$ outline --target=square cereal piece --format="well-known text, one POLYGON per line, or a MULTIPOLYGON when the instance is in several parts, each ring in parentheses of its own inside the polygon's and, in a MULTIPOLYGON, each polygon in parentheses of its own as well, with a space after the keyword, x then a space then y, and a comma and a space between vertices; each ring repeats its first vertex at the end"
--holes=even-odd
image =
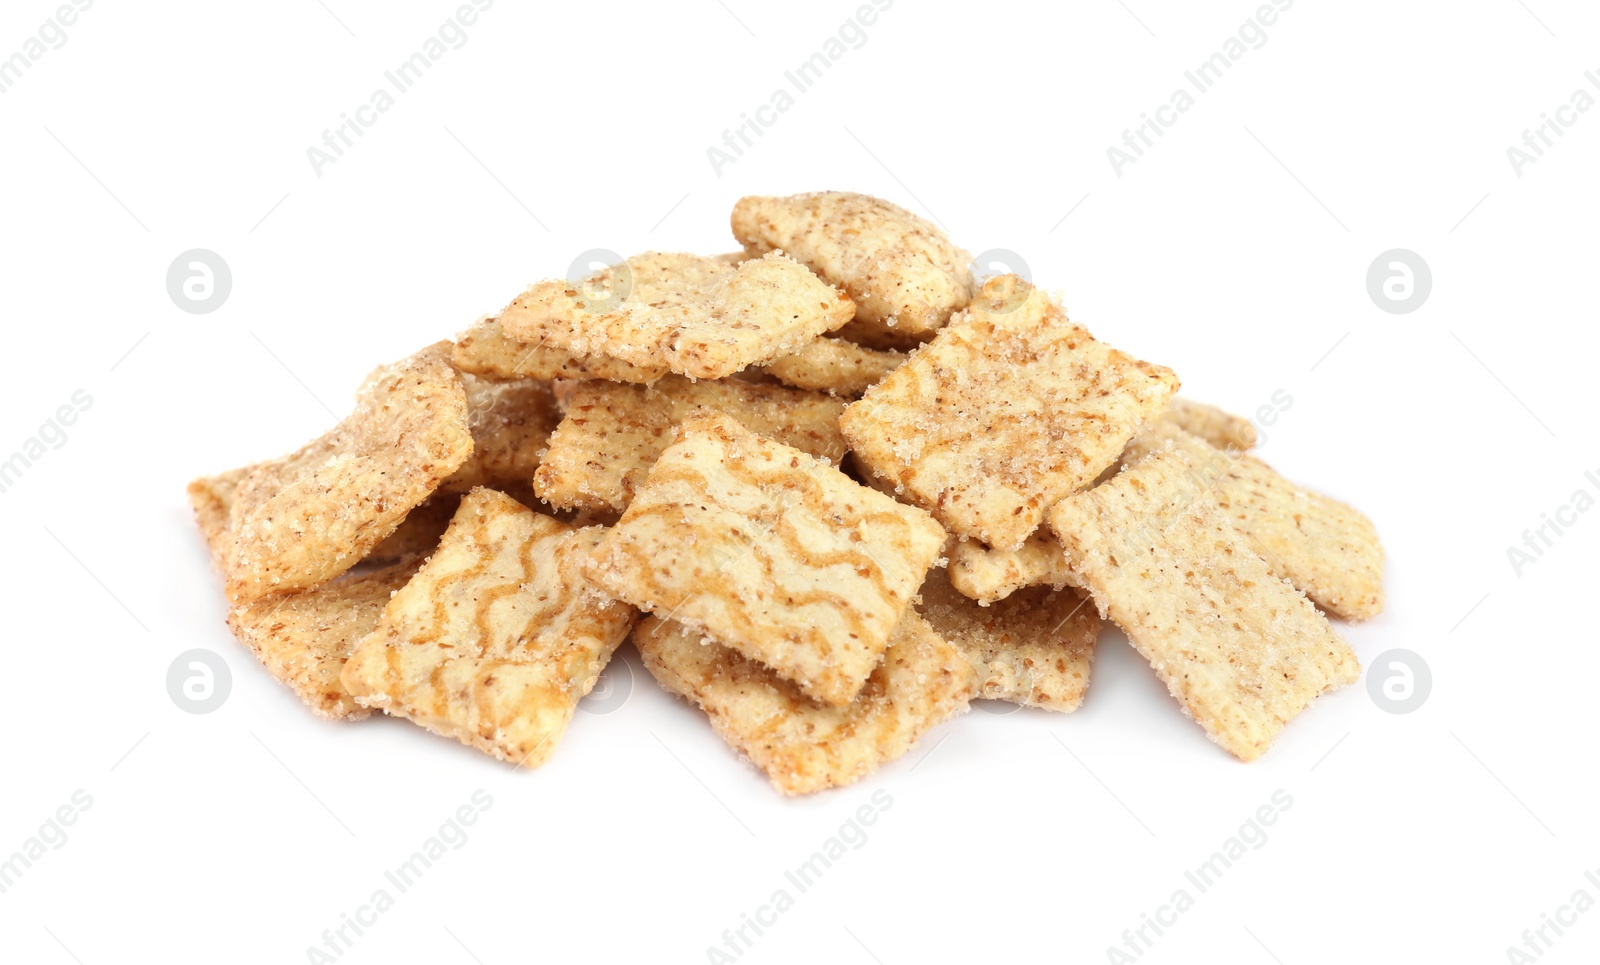
POLYGON ((845 443, 837 425, 846 403, 827 395, 779 386, 757 385, 741 381, 697 382, 670 375, 651 387, 599 382, 582 382, 572 389, 565 416, 550 439, 549 448, 534 479, 537 494, 555 507, 624 510, 660 453, 672 442, 672 429, 696 410, 711 409, 727 414, 758 434, 835 463, 844 457, 845 443))
POLYGON ((759 663, 676 623, 648 616, 633 634, 644 665, 665 689, 698 705, 707 714, 717 734, 761 768, 779 791, 786 794, 804 794, 849 784, 908 752, 927 730, 967 709, 973 674, 965 659, 914 613, 907 613, 897 627, 882 659, 856 698, 844 707, 823 706, 808 699, 791 683, 759 663))
POLYGON ((1003 600, 1022 588, 1045 585, 1058 589, 1072 585, 1071 571, 1059 542, 1047 528, 1041 528, 1030 535, 1020 548, 1013 550, 994 550, 975 540, 956 541, 949 554, 949 575, 951 584, 966 597, 987 604, 1003 600))
POLYGON ((641 367, 664 366, 674 372, 700 379, 720 379, 744 368, 798 350, 803 344, 844 325, 854 316, 854 303, 799 263, 778 253, 738 263, 738 256, 705 257, 685 254, 645 253, 604 269, 579 284, 557 279, 533 286, 500 314, 505 333, 521 341, 549 343, 579 355, 604 355, 641 367))
POLYGON ((745 196, 736 204, 730 220, 734 237, 753 255, 780 249, 800 260, 827 281, 842 288, 856 304, 855 336, 874 345, 871 335, 918 337, 934 332, 967 303, 972 293, 971 255, 952 242, 939 227, 897 205, 867 195, 847 192, 821 192, 782 197, 745 196))
POLYGON ((1171 370, 1134 359, 1098 341, 1070 321, 1047 295, 1010 275, 991 280, 969 309, 845 411, 840 426, 852 449, 872 472, 903 488, 903 496, 934 513, 949 530, 1004 550, 1019 549, 1053 502, 1091 483, 1102 470, 1113 464, 1134 432, 1165 406, 1179 385, 1171 370))
POLYGON ((1102 485, 1056 504, 1049 517, 1076 574, 1103 612, 1124 629, 1131 643, 1152 665, 1177 700, 1217 743, 1244 761, 1261 755, 1283 727, 1319 694, 1357 681, 1361 669, 1352 650, 1304 595, 1276 575, 1218 509, 1187 452, 1175 450, 1155 454, 1102 485))
POLYGON ((498 318, 486 317, 458 337, 453 349, 452 361, 460 371, 491 381, 502 382, 526 379, 544 380, 561 379, 598 379, 645 384, 653 383, 668 371, 665 365, 637 366, 602 355, 576 355, 547 341, 525 342, 514 340, 506 334, 498 318))
POLYGON ((289 456, 259 465, 239 481, 233 493, 230 515, 231 541, 224 558, 228 595, 234 603, 247 603, 272 593, 317 586, 350 568, 399 525, 406 515, 467 461, 473 449, 465 391, 458 373, 448 362, 450 343, 443 341, 403 361, 377 370, 364 384, 352 414, 326 434, 289 456))
POLYGON ((1099 615, 1087 598, 1076 591, 1036 587, 1025 589, 994 605, 984 606, 956 591, 942 569, 931 570, 923 586, 917 611, 942 638, 959 650, 972 663, 978 684, 975 696, 1062 712, 1076 711, 1084 699, 1100 625, 1099 615))
POLYGON ((885 377, 905 360, 905 354, 899 351, 872 349, 838 338, 819 338, 808 343, 793 354, 777 358, 761 367, 761 371, 788 385, 840 395, 857 396, 885 377))
POLYGON ((373 572, 349 572, 316 588, 266 597, 245 605, 233 607, 227 617, 228 626, 238 640, 251 650, 273 676, 290 688, 320 717, 355 720, 367 717, 370 711, 356 703, 339 678, 356 644, 375 629, 393 592, 404 586, 421 566, 421 557, 410 557, 373 572))
POLYGON ((473 451, 468 461, 440 486, 445 491, 464 492, 477 486, 507 483, 530 483, 553 431, 562 418, 549 382, 529 380, 493 382, 462 373, 469 413, 469 426, 473 439, 473 451))
POLYGON ((858 484, 830 465, 803 452, 759 437, 725 414, 701 412, 688 418, 590 564, 596 581, 616 598, 694 627, 795 682, 808 697, 838 706, 850 703, 865 682, 943 544, 945 533, 929 515, 858 484))
POLYGON ((581 564, 601 538, 600 528, 575 528, 534 512, 504 494, 479 488, 466 496, 435 554, 389 602, 375 630, 359 643, 343 670, 341 682, 360 704, 409 719, 425 728, 514 763, 536 768, 552 753, 576 707, 634 623, 637 612, 600 594, 581 574, 581 564))
POLYGON ((1229 413, 1217 407, 1174 396, 1166 410, 1161 413, 1157 421, 1198 436, 1218 449, 1243 451, 1254 448, 1258 441, 1257 431, 1249 420, 1229 413))
POLYGON ((1123 456, 1133 464, 1158 452, 1180 449, 1197 470, 1221 512, 1281 579, 1287 579, 1325 610, 1351 620, 1369 619, 1381 612, 1384 602, 1383 581, 1384 553, 1374 526, 1363 514, 1341 502, 1299 487, 1258 459, 1236 451, 1224 452, 1196 436, 1158 420, 1137 435, 1123 456))

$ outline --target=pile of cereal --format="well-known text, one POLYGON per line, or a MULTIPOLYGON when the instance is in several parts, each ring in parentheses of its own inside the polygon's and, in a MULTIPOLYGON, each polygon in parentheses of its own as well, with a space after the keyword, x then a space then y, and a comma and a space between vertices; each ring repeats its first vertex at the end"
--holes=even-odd
POLYGON ((546 760, 605 665, 628 638, 659 684, 703 708, 716 732, 790 794, 843 785, 906 753, 922 735, 983 697, 1069 713, 1083 702, 1101 619, 1112 619, 1211 738, 1242 760, 1254 759, 1317 694, 1355 681, 1359 662, 1324 614, 1363 620, 1381 611, 1383 554, 1371 523, 1354 509, 1292 483, 1247 453, 1257 440, 1249 421, 1181 397, 1176 374, 1095 340, 1049 294, 1014 275, 978 278, 969 255, 923 218, 875 197, 833 192, 740 200, 731 217, 737 255, 640 254, 581 279, 542 281, 461 335, 372 373, 345 422, 293 454, 192 482, 188 493, 231 602, 229 627, 315 713, 350 720, 380 709, 522 766, 546 760))

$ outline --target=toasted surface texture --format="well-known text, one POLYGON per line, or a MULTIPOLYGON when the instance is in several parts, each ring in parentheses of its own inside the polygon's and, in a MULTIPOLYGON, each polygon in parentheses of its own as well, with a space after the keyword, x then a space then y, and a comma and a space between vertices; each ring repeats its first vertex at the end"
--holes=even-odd
POLYGON ((787 794, 801 794, 849 784, 907 752, 928 729, 966 709, 972 686, 972 671, 963 657, 913 613, 908 613, 898 626, 882 660, 852 703, 842 707, 818 705, 768 668, 677 623, 647 617, 636 630, 634 640, 646 668, 664 688, 697 704, 706 712, 717 734, 762 769, 776 788, 787 794))
POLYGON ((1287 723, 1321 693, 1356 681, 1361 670, 1353 651, 1302 593, 1276 576, 1219 510, 1206 489, 1193 484, 1198 468, 1181 449, 1155 454, 1100 486, 1062 501, 1050 511, 1050 520, 1081 583, 1156 670, 1180 704, 1224 748, 1245 761, 1261 755, 1287 723))
POLYGON ((287 457, 259 465, 237 484, 230 513, 231 542, 225 559, 228 593, 233 602, 244 603, 272 593, 316 586, 347 570, 399 525, 403 518, 467 461, 473 448, 466 397, 460 377, 448 362, 450 343, 443 341, 399 363, 379 369, 364 384, 352 414, 328 433, 287 457))
POLYGON ((467 462, 442 484, 443 489, 461 492, 477 486, 501 483, 530 483, 553 431, 562 417, 548 382, 531 380, 492 382, 464 373, 462 379, 466 394, 474 450, 467 462))
POLYGON ((1055 590, 1045 587, 1027 588, 996 604, 986 607, 954 590, 943 569, 930 570, 916 609, 939 636, 962 652, 975 670, 976 696, 1066 712, 1076 710, 1084 700, 1101 619, 1093 605, 1075 590, 1055 590))
POLYGON ((956 541, 949 551, 949 578, 954 588, 967 597, 985 603, 995 603, 1024 588, 1043 584, 1058 589, 1072 584, 1072 576, 1059 542, 1047 528, 1041 528, 1030 535, 1020 548, 1013 550, 994 550, 975 540, 956 541))
POLYGON ((1093 339, 1043 293, 1008 275, 991 281, 969 309, 846 410, 840 426, 852 449, 874 473, 899 486, 908 499, 930 510, 952 532, 979 539, 999 550, 1016 550, 1039 525, 1051 503, 1087 485, 1116 459, 1137 428, 1166 405, 1179 383, 1167 368, 1136 360, 1093 339))
POLYGON ((547 341, 525 342, 513 339, 506 334, 498 318, 487 316, 457 338, 452 353, 453 362, 461 371, 492 381, 571 379, 599 379, 646 384, 654 382, 668 371, 665 365, 637 366, 602 355, 576 355, 547 341))
POLYGON ((776 253, 738 263, 736 256, 709 257, 651 252, 607 268, 577 284, 558 279, 534 285, 499 316, 504 332, 517 340, 552 344, 578 355, 603 355, 645 368, 662 366, 695 379, 719 379, 752 365, 798 350, 803 344, 847 323, 856 309, 849 299, 795 260, 776 253))
POLYGON ((682 423, 677 440, 663 452, 628 509, 591 561, 596 581, 615 597, 700 630, 795 682, 807 696, 836 706, 848 703, 863 686, 946 537, 929 515, 860 485, 830 465, 795 449, 759 437, 721 413, 698 413, 682 423))
POLYGON ((1237 452, 1223 452, 1197 436, 1158 421, 1141 432, 1129 446, 1124 458, 1132 464, 1161 451, 1181 450, 1198 470, 1218 509, 1280 578, 1288 580, 1324 609, 1351 620, 1369 619, 1382 611, 1384 555, 1375 527, 1362 513, 1336 500, 1299 487, 1256 458, 1237 452))
POLYGON ((828 282, 840 286, 857 305, 854 326, 869 334, 876 332, 913 336, 933 332, 966 303, 972 290, 971 255, 951 242, 940 228, 901 207, 867 195, 844 192, 821 192, 783 197, 746 196, 736 204, 730 221, 735 238, 753 255, 780 249, 800 260, 828 282))
POLYGON ((1200 437, 1216 448, 1224 450, 1246 450, 1254 448, 1258 440, 1256 429, 1249 420, 1229 413, 1217 407, 1180 397, 1174 397, 1165 411, 1158 417, 1160 421, 1200 437))
POLYGON ((213 476, 196 479, 188 485, 187 492, 198 526, 216 564, 221 567, 228 548, 232 541, 231 513, 234 496, 240 482, 256 470, 258 466, 246 466, 213 476))
POLYGON ((317 588, 270 596, 231 609, 226 621, 237 639, 250 649, 273 676, 288 686, 319 716, 357 720, 368 716, 370 710, 357 704, 340 680, 341 672, 358 642, 374 630, 393 592, 406 584, 422 562, 413 556, 376 571, 347 573, 317 588))
POLYGON ((538 496, 556 507, 624 510, 655 461, 672 440, 672 428, 698 409, 724 412, 758 434, 836 463, 844 456, 845 443, 837 425, 846 403, 828 395, 777 386, 757 385, 737 380, 721 382, 695 382, 671 375, 650 388, 593 381, 574 386, 564 418, 550 440, 549 450, 534 478, 538 496))
POLYGON ((341 674, 345 687, 362 705, 381 709, 505 760, 532 767, 548 759, 577 706, 634 623, 635 611, 600 594, 581 574, 581 562, 601 539, 601 528, 574 528, 533 511, 501 493, 479 488, 466 496, 437 550, 411 581, 390 600, 375 630, 358 644, 341 674))
POLYGON ((762 371, 785 384, 805 389, 825 391, 841 395, 857 396, 886 376, 906 359, 903 352, 867 348, 839 338, 819 338, 808 343, 795 353, 778 358, 762 367, 762 371))

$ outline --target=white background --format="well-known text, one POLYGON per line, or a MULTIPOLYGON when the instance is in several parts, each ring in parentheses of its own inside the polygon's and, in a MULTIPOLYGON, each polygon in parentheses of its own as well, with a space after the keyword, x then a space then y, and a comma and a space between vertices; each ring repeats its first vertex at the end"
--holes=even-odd
MULTIPOLYGON (((494 798, 463 848, 449 853, 342 957, 347 962, 701 961, 873 794, 886 790, 893 806, 740 960, 753 962, 1100 961, 1280 788, 1294 800, 1269 833, 1143 955, 1146 962, 1507 961, 1507 947, 1569 900, 1600 861, 1594 818, 1595 565, 1600 512, 1589 512, 1519 577, 1505 553, 1600 471, 1594 412, 1597 109, 1517 177, 1505 151, 1600 69, 1600 11, 1574 0, 1298 3, 1141 160, 1116 175, 1105 152, 1240 27, 1255 3, 896 4, 720 178, 705 153, 851 17, 855 3, 514 4, 501 0, 337 163, 315 175, 306 153, 453 13, 454 3, 291 0, 288 4, 96 3, 0 100, 0 308, 6 348, 0 455, 11 453, 80 388, 94 403, 0 500, 6 611, 0 857, 19 846, 80 788, 94 798, 67 837, 0 897, 6 961, 298 962, 480 787, 494 798), (1261 451, 1278 469, 1369 512, 1389 551, 1387 613, 1345 631, 1364 663, 1397 646, 1426 657, 1434 692, 1414 714, 1385 714, 1361 684, 1316 701, 1257 763, 1240 764, 1209 742, 1114 631, 1103 636, 1086 705, 1075 715, 971 713, 934 733, 906 758, 848 789, 786 801, 714 737, 701 714, 661 693, 629 653, 608 684, 632 693, 615 713, 580 713, 549 765, 524 774, 395 719, 340 726, 314 718, 227 635, 222 596, 182 494, 188 479, 287 451, 331 426, 367 370, 455 332, 587 249, 728 251, 727 213, 741 194, 866 190, 938 219, 968 250, 1013 249, 1099 338, 1177 370, 1188 395, 1248 414, 1280 388, 1295 400, 1261 451), (209 316, 180 313, 165 291, 168 264, 191 247, 218 251, 233 269, 232 297, 209 316), (165 691, 168 663, 190 648, 214 649, 233 667, 233 694, 214 714, 186 715, 165 691), (1400 246, 1432 265, 1432 297, 1411 315, 1380 312, 1364 287, 1369 263, 1400 246)), ((21 49, 54 5, 18 0, 0 11, 0 57, 21 49)), ((1580 916, 1543 961, 1592 961, 1600 947, 1600 909, 1580 916)))

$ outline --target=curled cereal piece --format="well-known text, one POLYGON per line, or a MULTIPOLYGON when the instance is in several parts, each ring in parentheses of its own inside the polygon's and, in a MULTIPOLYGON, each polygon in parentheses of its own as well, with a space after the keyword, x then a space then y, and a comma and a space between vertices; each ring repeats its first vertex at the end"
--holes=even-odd
POLYGON ((1349 646, 1302 593, 1278 577, 1221 512, 1190 453, 1179 449, 1156 453, 1102 485, 1056 504, 1049 517, 1078 580, 1150 663, 1178 701, 1218 744, 1244 761, 1262 755, 1283 727, 1322 693, 1356 681, 1361 668, 1349 646))
POLYGON ((929 510, 950 530, 1002 550, 1016 550, 1039 525, 1051 503, 1087 485, 1114 462, 1136 430, 1167 403, 1179 385, 1170 369, 1137 360, 1094 339, 1041 291, 1010 275, 991 280, 969 309, 846 410, 840 426, 853 451, 871 471, 895 485, 905 498, 929 510))
POLYGON ((532 287, 499 315, 505 333, 521 341, 551 344, 579 356, 602 355, 645 369, 662 366, 691 378, 718 379, 799 349, 802 345, 845 324, 854 316, 854 303, 797 262, 778 253, 738 263, 737 256, 704 257, 686 254, 647 253, 606 268, 582 282, 546 281, 532 287))
POLYGON ((535 768, 553 752, 577 705, 633 625, 637 612, 600 594, 581 574, 581 562, 600 540, 601 528, 575 528, 528 509, 502 493, 479 488, 466 496, 434 555, 390 600, 376 628, 359 643, 342 671, 341 682, 360 704, 387 712, 513 763, 535 768))
POLYGON ((820 705, 806 698, 797 687, 768 668, 677 623, 649 617, 635 631, 634 640, 646 668, 664 688, 704 709, 718 735, 762 769, 776 788, 786 794, 804 794, 849 784, 908 752, 927 729, 967 709, 973 674, 965 659, 912 612, 900 621, 880 661, 854 700, 842 707, 820 705))
POLYGON ((951 242, 939 227, 896 205, 867 195, 844 192, 823 192, 782 197, 745 196, 736 204, 731 219, 733 234, 751 255, 781 250, 797 258, 825 280, 842 288, 857 305, 852 337, 873 345, 875 335, 895 341, 926 336, 941 327, 953 312, 965 306, 972 292, 971 255, 951 242))
POLYGON ((863 686, 943 544, 945 533, 929 515, 856 483, 834 467, 799 450, 758 437, 729 416, 702 411, 687 419, 591 562, 594 579, 616 598, 696 628, 791 680, 809 697, 838 706, 849 703, 863 686))
POLYGON ((365 383, 352 414, 330 432, 287 457, 256 466, 236 484, 230 512, 231 541, 223 558, 229 596, 235 603, 246 603, 268 594, 316 586, 349 569, 398 527, 407 514, 468 460, 473 448, 468 407, 461 379, 449 363, 450 342, 441 342, 399 363, 379 369, 365 383))

